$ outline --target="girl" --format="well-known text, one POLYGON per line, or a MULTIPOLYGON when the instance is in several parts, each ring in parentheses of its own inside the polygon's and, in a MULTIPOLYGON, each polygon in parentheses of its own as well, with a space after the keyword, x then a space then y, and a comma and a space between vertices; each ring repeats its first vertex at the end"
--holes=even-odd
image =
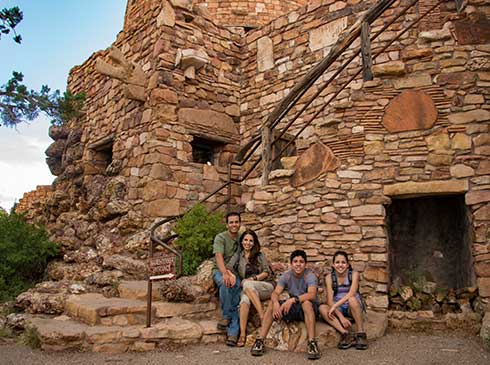
POLYGON ((364 304, 358 291, 359 285, 359 273, 353 270, 348 260, 347 252, 342 251, 337 251, 333 257, 333 263, 332 272, 326 276, 327 303, 320 306, 319 311, 325 321, 331 325, 341 333, 341 339, 337 346, 340 349, 346 349, 355 344, 356 349, 363 350, 367 348, 367 338, 364 330, 362 313, 364 309, 364 304), (349 333, 348 329, 353 324, 347 317, 352 317, 356 323, 357 331, 354 342, 349 333))
POLYGON ((240 322, 240 336, 237 343, 237 347, 243 347, 246 342, 246 330, 250 306, 250 302, 253 304, 262 322, 263 314, 263 310, 261 300, 269 299, 274 288, 272 274, 267 260, 264 254, 260 252, 260 244, 257 236, 255 232, 251 230, 246 230, 241 236, 239 241, 241 250, 237 251, 228 263, 227 268, 232 271, 241 278, 241 284, 243 289, 240 300, 239 314, 240 322))

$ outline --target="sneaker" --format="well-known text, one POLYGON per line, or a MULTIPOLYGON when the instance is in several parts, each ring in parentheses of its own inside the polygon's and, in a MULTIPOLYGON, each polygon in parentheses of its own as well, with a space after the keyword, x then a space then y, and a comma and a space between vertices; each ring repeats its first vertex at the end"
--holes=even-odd
POLYGON ((309 340, 307 346, 307 355, 308 359, 314 360, 315 359, 319 359, 321 356, 321 354, 319 350, 318 345, 316 340, 309 340))
POLYGON ((368 346, 366 333, 362 332, 360 332, 356 334, 356 346, 355 344, 356 349, 360 350, 364 350, 367 349, 368 346))
POLYGON ((337 346, 338 349, 347 349, 351 347, 353 343, 351 335, 347 332, 341 334, 341 338, 337 346))
POLYGON ((264 343, 263 339, 257 338, 254 343, 251 349, 251 354, 254 356, 262 356, 264 353, 264 343))
POLYGON ((217 324, 217 328, 218 330, 223 331, 227 330, 228 326, 230 321, 227 319, 221 319, 217 324))
POLYGON ((231 335, 227 337, 226 344, 227 346, 234 347, 237 345, 238 337, 239 336, 231 335))

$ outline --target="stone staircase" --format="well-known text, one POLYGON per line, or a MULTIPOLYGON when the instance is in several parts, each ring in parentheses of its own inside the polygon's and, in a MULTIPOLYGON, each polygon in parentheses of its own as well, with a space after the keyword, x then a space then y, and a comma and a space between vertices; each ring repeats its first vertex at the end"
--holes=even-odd
MULTIPOLYGON (((26 328, 34 329, 38 334, 42 349, 51 351, 72 350, 103 352, 149 351, 174 344, 212 343, 225 341, 225 334, 217 329, 217 322, 220 317, 220 311, 217 299, 213 296, 204 296, 191 303, 164 301, 160 296, 158 283, 153 287, 152 326, 146 328, 146 301, 147 281, 123 281, 118 286, 119 297, 106 297, 98 293, 71 294, 66 300, 63 314, 57 316, 24 314, 26 328)), ((275 322, 266 341, 266 345, 277 350, 306 351, 306 329, 303 323, 293 323, 275 322)), ((369 312, 366 330, 370 339, 378 338, 384 334, 388 322, 386 314, 369 312)), ((322 348, 334 347, 338 343, 339 336, 333 328, 319 319, 316 326, 319 343, 322 348)), ((251 346, 255 339, 256 321, 251 317, 248 330, 247 346, 251 346)))
POLYGON ((154 300, 152 307, 152 327, 146 328, 146 297, 147 285, 146 281, 126 281, 119 284, 118 289, 120 297, 106 297, 98 293, 72 295, 66 299, 64 314, 59 316, 37 315, 25 315, 27 328, 35 329, 38 333, 42 350, 61 350, 72 349, 101 352, 149 351, 161 346, 172 344, 224 341, 225 335, 216 329, 219 309, 215 298, 203 303, 179 303, 162 301, 158 291, 158 285, 154 286, 152 296, 154 300))

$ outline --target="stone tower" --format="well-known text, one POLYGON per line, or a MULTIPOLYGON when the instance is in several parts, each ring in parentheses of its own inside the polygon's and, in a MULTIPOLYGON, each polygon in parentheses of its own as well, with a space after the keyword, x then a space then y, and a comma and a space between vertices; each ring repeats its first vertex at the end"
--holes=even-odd
POLYGON ((231 27, 235 27, 254 28, 262 26, 268 23, 279 16, 286 14, 306 4, 308 0, 243 0, 239 1, 235 0, 128 0, 125 21, 125 30, 130 23, 137 22, 137 19, 142 15, 134 13, 133 9, 140 9, 139 3, 144 2, 150 9, 152 3, 157 2, 169 3, 176 7, 190 11, 196 6, 200 7, 202 11, 207 12, 210 19, 216 24, 231 27))

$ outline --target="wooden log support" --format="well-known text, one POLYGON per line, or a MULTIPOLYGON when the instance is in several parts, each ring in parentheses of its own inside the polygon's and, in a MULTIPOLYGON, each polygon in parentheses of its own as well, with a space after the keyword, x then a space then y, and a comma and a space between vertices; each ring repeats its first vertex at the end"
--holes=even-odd
POLYGON ((463 9, 464 7, 464 0, 455 0, 456 5, 456 9, 459 14, 463 9))
POLYGON ((363 69, 363 80, 368 81, 373 80, 372 65, 373 63, 372 58, 370 38, 370 26, 368 22, 363 22, 361 28, 361 53, 363 69))
POLYGON ((271 129, 269 126, 265 126, 262 130, 262 165, 263 169, 262 174, 262 185, 268 185, 269 181, 269 174, 272 169, 272 136, 271 129))

